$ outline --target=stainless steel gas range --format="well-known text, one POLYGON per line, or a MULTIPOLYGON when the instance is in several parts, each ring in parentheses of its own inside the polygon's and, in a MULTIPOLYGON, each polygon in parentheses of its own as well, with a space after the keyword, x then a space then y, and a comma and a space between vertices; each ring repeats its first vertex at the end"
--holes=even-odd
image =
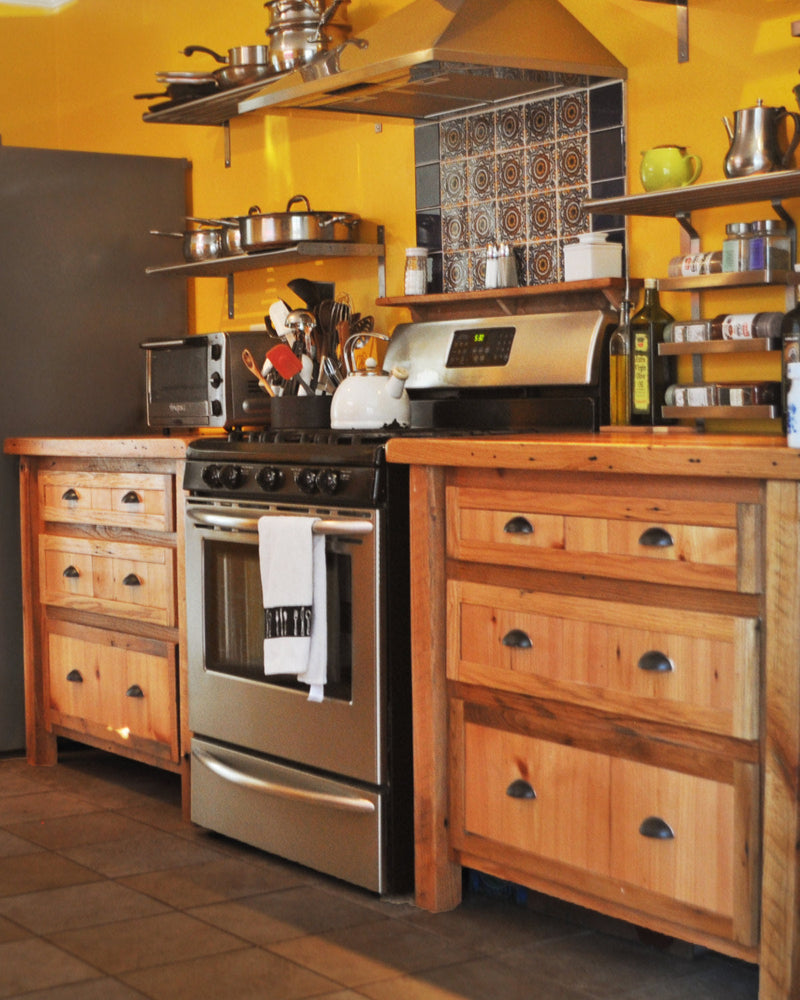
MULTIPOLYGON (((191 818, 202 826, 382 894, 408 891, 413 885, 413 818, 407 469, 384 462, 385 432, 265 429, 248 433, 234 431, 228 439, 202 438, 188 446, 185 478, 189 700, 192 741, 191 818), (328 678, 321 703, 309 701, 307 688, 291 675, 265 674, 265 618, 259 569, 258 520, 277 516, 314 518, 314 531, 325 537, 328 678)), ((537 426, 598 426, 603 408, 600 372, 611 317, 601 310, 578 317, 527 317, 411 325, 397 329, 390 347, 390 361, 408 366, 414 427, 402 433, 427 435, 535 430, 537 426)))

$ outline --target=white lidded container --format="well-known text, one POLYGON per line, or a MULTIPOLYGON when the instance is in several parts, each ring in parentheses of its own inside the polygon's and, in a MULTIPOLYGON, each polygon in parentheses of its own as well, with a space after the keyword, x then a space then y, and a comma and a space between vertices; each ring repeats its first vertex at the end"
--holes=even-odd
POLYGON ((564 282, 607 277, 622 277, 622 245, 615 242, 607 242, 607 233, 582 233, 577 236, 577 242, 565 245, 563 250, 564 264, 564 282))

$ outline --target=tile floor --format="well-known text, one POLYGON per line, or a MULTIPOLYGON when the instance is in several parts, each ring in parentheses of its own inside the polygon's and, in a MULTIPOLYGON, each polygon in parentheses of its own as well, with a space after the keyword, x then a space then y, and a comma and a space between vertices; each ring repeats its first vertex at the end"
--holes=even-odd
POLYGON ((326 1000, 634 1000, 756 1000, 757 969, 713 953, 653 946, 633 933, 606 933, 581 920, 578 910, 554 918, 480 887, 452 914, 430 915, 415 908, 409 899, 384 900, 192 826, 181 819, 177 777, 111 756, 69 747, 55 768, 32 768, 22 758, 0 758, 0 998, 35 1000, 286 1000, 311 997, 326 1000))

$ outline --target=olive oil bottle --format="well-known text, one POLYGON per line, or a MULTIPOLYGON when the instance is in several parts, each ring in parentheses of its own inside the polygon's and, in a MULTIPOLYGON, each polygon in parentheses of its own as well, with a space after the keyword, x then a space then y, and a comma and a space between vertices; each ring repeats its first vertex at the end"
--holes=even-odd
POLYGON ((618 426, 630 424, 631 388, 630 364, 631 358, 630 327, 630 302, 626 297, 621 304, 620 324, 614 329, 609 340, 609 394, 610 424, 618 426))
POLYGON ((631 406, 630 423, 634 425, 652 425, 665 423, 662 413, 666 388, 674 379, 675 366, 673 357, 659 355, 658 346, 663 340, 664 327, 674 319, 660 304, 656 279, 645 279, 645 295, 643 307, 630 320, 631 366, 631 406))

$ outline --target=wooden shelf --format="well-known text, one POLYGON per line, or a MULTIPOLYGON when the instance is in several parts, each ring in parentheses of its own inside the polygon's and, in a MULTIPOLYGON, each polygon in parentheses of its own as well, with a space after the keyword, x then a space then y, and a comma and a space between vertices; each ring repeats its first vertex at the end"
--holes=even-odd
POLYGON ((616 213, 631 215, 673 217, 696 210, 765 201, 773 201, 800 196, 800 170, 774 171, 768 174, 659 191, 606 199, 590 199, 585 202, 586 210, 594 214, 616 213))
POLYGON ((779 286, 796 285, 800 282, 800 274, 792 271, 758 270, 760 271, 732 272, 704 275, 659 278, 659 291, 697 291, 717 289, 751 287, 767 285, 775 285, 779 286))
POLYGON ((732 420, 743 419, 775 419, 778 415, 777 407, 773 405, 751 405, 744 406, 662 406, 662 414, 665 419, 691 419, 695 420, 718 419, 732 420))
POLYGON ((659 355, 735 354, 750 353, 764 353, 780 350, 780 343, 766 338, 754 338, 737 340, 715 340, 692 342, 662 343, 658 345, 659 355))
MULTIPOLYGON (((607 308, 609 304, 617 311, 625 295, 626 283, 625 278, 604 278, 585 281, 462 292, 382 298, 375 303, 380 306, 405 307, 410 310, 414 321, 428 321, 440 318, 474 317, 478 311, 485 316, 505 316, 567 310, 574 310, 582 305, 588 309, 607 308)), ((642 279, 629 279, 630 291, 639 291, 643 284, 642 279)))

